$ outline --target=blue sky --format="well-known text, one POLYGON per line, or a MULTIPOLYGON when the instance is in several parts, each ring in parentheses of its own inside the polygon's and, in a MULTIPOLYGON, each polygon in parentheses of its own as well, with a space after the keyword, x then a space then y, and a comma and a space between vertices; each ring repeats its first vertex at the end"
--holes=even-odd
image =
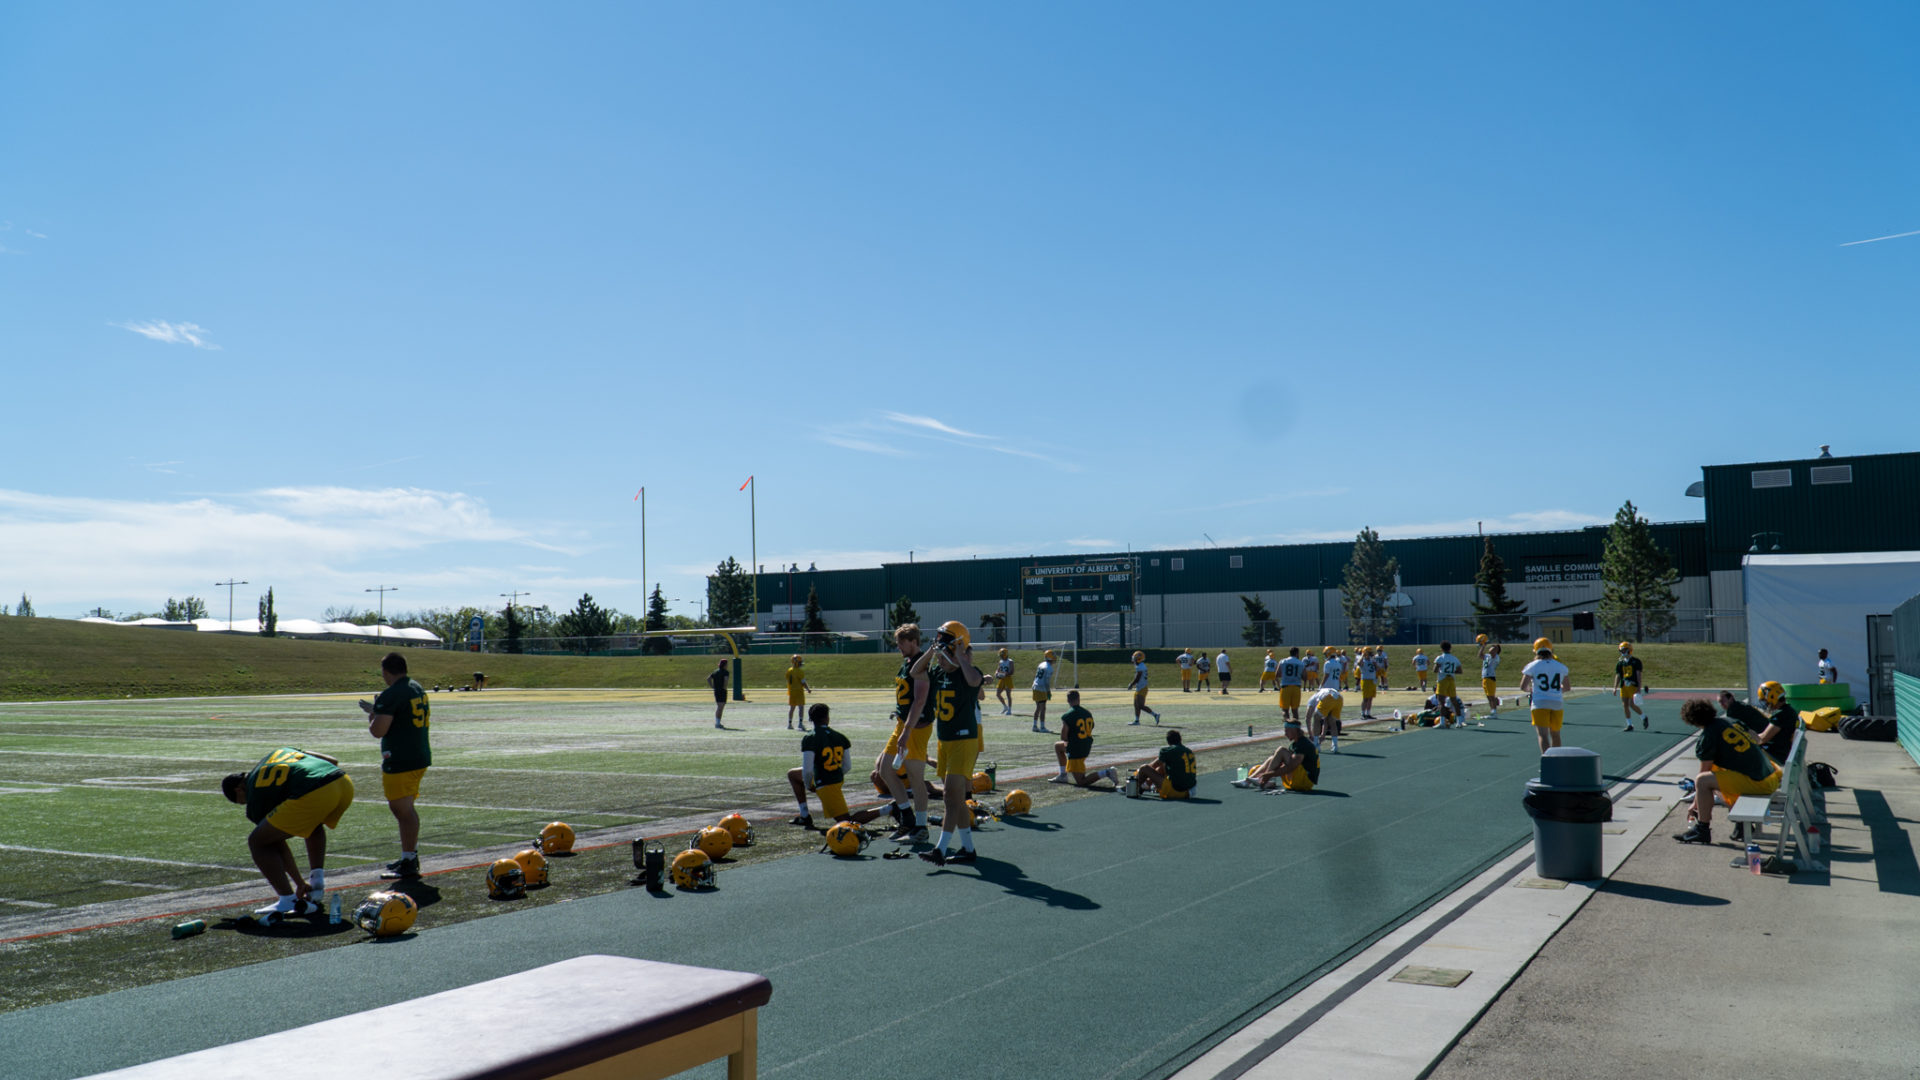
POLYGON ((155 607, 234 575, 275 589, 283 615, 311 616, 392 584, 397 608, 489 602, 511 588, 558 606, 586 591, 624 611, 642 608, 637 488, 648 488, 648 576, 688 599, 720 558, 749 556, 748 474, 757 475, 759 561, 845 567, 916 558, 1347 537, 1368 524, 1392 536, 1589 524, 1632 498, 1657 520, 1699 516, 1682 491, 1704 463, 1911 449, 1918 236, 1852 243, 1920 229, 1916 7, 1903 4, 1140 5, 1103 4, 11 5, 0 47, 0 455, 0 601, 28 591, 43 615, 155 607))

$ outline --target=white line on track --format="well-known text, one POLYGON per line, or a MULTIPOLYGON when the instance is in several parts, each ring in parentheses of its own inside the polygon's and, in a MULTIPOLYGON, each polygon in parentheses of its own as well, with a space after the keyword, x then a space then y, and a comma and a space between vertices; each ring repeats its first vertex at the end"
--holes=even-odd
POLYGON ((243 873, 255 873, 255 868, 144 857, 43 848, 6 844, 0 844, 0 851, 9 851, 27 853, 133 862, 148 864, 219 870, 243 873))
POLYGON ((101 879, 101 884, 140 888, 167 891, 174 891, 179 887, 166 884, 141 882, 117 879, 101 879))
POLYGON ((12 905, 34 909, 48 909, 56 906, 50 903, 43 902, 0 898, 0 904, 12 905))

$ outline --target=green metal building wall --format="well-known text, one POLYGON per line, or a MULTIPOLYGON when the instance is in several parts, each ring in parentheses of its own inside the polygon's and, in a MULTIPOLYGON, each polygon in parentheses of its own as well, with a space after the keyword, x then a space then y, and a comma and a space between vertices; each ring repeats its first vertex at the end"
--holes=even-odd
POLYGON ((1784 554, 1920 550, 1920 453, 1897 453, 1704 467, 1708 559, 1711 570, 1737 570, 1758 537, 1762 551, 1770 553, 1776 540, 1784 554), (1851 482, 1814 484, 1813 469, 1851 466, 1851 482), (1791 476, 1788 486, 1755 488, 1754 474, 1784 470, 1791 476))

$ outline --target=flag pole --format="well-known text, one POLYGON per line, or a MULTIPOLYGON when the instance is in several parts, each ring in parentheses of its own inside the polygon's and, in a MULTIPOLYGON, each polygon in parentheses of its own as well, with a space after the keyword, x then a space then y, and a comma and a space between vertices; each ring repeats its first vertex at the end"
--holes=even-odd
POLYGON ((641 550, 643 586, 643 601, 650 600, 650 593, 646 590, 647 580, 646 529, 646 505, 644 495, 645 490, 643 485, 639 490, 634 498, 640 503, 641 523, 641 550))
POLYGON ((750 476, 748 483, 750 499, 750 527, 751 531, 750 554, 753 564, 751 569, 752 577, 752 611, 751 618, 756 627, 758 613, 757 590, 759 571, 757 560, 757 489, 754 483, 754 477, 750 476))

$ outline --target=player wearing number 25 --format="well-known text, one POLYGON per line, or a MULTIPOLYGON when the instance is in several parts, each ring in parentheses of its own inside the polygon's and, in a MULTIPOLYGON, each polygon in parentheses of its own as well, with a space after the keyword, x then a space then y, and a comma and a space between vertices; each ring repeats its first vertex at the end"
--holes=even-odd
POLYGON ((262 759, 248 772, 225 775, 220 788, 228 801, 244 805, 247 818, 256 825, 247 841, 254 862, 276 893, 277 903, 254 913, 263 920, 283 914, 311 914, 318 910, 311 894, 324 891, 324 867, 327 844, 326 829, 336 827, 355 796, 352 781, 332 757, 283 746, 262 759), (313 881, 303 883, 287 841, 293 836, 304 837, 313 881))
POLYGON ((1743 795, 1770 796, 1782 782, 1782 771, 1752 739, 1745 729, 1718 715, 1711 703, 1703 699, 1692 699, 1683 704, 1680 718, 1689 725, 1700 729, 1694 752, 1703 769, 1696 778, 1690 828, 1673 838, 1684 843, 1711 843, 1711 821, 1716 790, 1730 806, 1743 795))
POLYGON ((400 832, 401 859, 387 865, 387 877, 410 879, 421 876, 417 849, 421 823, 414 805, 426 769, 431 765, 429 738, 429 703, 425 690, 409 677, 406 658, 394 651, 381 660, 381 675, 387 687, 370 703, 362 699, 358 704, 368 716, 369 734, 381 741, 383 791, 400 832))

